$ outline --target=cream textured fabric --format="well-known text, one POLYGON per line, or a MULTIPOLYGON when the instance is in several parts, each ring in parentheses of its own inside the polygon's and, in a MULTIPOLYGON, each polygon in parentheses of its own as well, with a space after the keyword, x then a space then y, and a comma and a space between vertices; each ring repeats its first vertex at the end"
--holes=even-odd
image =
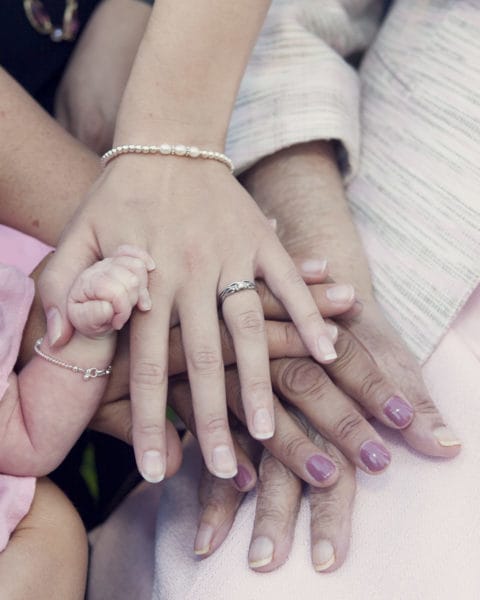
POLYGON ((362 233, 369 234, 368 252, 377 296, 386 313, 420 361, 424 362, 480 279, 480 34, 480 6, 476 0, 398 0, 366 58, 361 71, 362 107, 359 127, 359 77, 342 57, 365 47, 373 37, 381 9, 378 2, 363 0, 275 0, 243 82, 230 129, 228 152, 240 170, 283 147, 314 139, 337 139, 344 150, 346 176, 357 175, 347 192, 354 218, 362 233), (359 129, 362 134, 362 159, 360 163, 359 129))

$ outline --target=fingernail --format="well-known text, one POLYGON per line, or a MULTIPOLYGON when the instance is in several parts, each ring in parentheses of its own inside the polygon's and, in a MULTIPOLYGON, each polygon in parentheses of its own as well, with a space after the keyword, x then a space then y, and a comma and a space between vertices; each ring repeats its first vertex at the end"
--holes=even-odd
POLYGON ((254 413, 253 424, 254 437, 257 439, 268 439, 272 437, 274 433, 274 425, 272 417, 269 411, 264 408, 260 408, 254 413))
POLYGON ((354 299, 355 292, 353 286, 348 284, 341 284, 327 288, 326 295, 329 300, 334 303, 342 303, 342 304, 350 302, 354 299))
POLYGON ((213 527, 205 523, 201 523, 196 536, 194 544, 194 553, 198 556, 204 555, 208 553, 211 548, 211 544, 214 532, 213 527))
POLYGON ((242 465, 238 465, 238 470, 237 474, 234 479, 236 486, 241 490, 242 490, 248 487, 252 480, 249 470, 242 465))
POLYGON ((330 323, 326 323, 326 328, 329 336, 333 344, 337 341, 338 337, 338 327, 335 325, 330 323))
POLYGON ((370 471, 375 472, 381 471, 387 467, 391 460, 391 456, 388 450, 382 445, 374 441, 367 441, 360 447, 360 455, 361 459, 365 465, 370 471))
POLYGON ((277 231, 277 219, 275 218, 270 218, 272 219, 268 219, 268 221, 270 225, 274 231, 277 231))
POLYGON ((414 414, 414 408, 405 400, 398 396, 393 396, 385 403, 383 411, 387 418, 388 418, 396 425, 400 427, 405 427, 411 422, 414 414))
POLYGON ((49 344, 53 346, 58 340, 61 336, 62 332, 62 321, 61 316, 57 308, 51 307, 47 312, 47 330, 48 334, 49 344))
POLYGON ((147 311, 151 310, 152 306, 151 298, 149 293, 148 290, 144 290, 141 294, 140 300, 139 305, 140 303, 140 309, 143 311, 147 311))
POLYGON ((327 361, 331 362, 337 358, 337 354, 333 345, 329 337, 323 335, 318 338, 318 343, 317 341, 319 353, 321 357, 322 362, 327 362, 327 361))
POLYGON ((251 568, 256 568, 264 566, 270 563, 273 559, 274 545, 271 539, 264 536, 262 536, 253 540, 252 544, 250 546, 248 558, 248 563, 251 568))
POLYGON ((439 444, 444 447, 459 446, 461 445, 461 441, 454 435, 448 427, 443 426, 434 430, 433 433, 439 444))
POLYGON ((324 482, 334 474, 336 470, 336 467, 334 463, 325 457, 321 455, 313 455, 306 461, 306 468, 309 473, 316 481, 320 482, 324 482))
POLYGON ((147 255, 146 258, 145 262, 145 266, 148 272, 155 270, 156 266, 156 265, 153 259, 150 255, 147 255))
POLYGON ((334 548, 330 541, 326 540, 319 540, 314 546, 312 550, 312 560, 315 571, 320 572, 325 570, 332 566, 335 561, 335 553, 334 548))
POLYGON ((315 259, 309 259, 301 263, 300 268, 303 273, 308 274, 315 274, 322 273, 326 270, 327 266, 327 260, 323 259, 319 260, 315 259))
POLYGON ((212 455, 212 462, 216 477, 225 478, 233 478, 237 473, 237 467, 235 458, 229 446, 225 445, 221 445, 214 448, 212 455))
POLYGON ((142 475, 147 482, 154 483, 159 483, 164 479, 165 473, 165 468, 163 458, 160 452, 155 450, 149 450, 144 453, 142 459, 142 475))

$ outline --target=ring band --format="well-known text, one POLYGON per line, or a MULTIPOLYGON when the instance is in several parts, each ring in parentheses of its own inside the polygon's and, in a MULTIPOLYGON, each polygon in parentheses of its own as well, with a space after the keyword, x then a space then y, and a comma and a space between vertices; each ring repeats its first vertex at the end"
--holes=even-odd
POLYGON ((222 290, 219 294, 219 302, 221 306, 227 297, 241 291, 248 290, 257 290, 257 284, 253 281, 247 280, 244 280, 231 283, 222 290))

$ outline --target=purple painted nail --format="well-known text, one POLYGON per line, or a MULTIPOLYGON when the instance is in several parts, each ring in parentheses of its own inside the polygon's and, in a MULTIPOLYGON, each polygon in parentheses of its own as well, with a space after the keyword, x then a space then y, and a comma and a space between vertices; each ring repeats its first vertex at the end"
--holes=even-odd
POLYGON ((237 474, 234 478, 235 483, 240 490, 242 490, 248 486, 252 479, 249 471, 242 465, 238 465, 238 470, 237 474))
POLYGON ((413 407, 404 399, 398 396, 393 396, 385 403, 383 411, 386 416, 396 425, 399 427, 405 427, 411 422, 414 412, 413 407))
POLYGON ((336 470, 336 467, 334 463, 325 457, 321 455, 312 455, 305 464, 309 473, 316 481, 321 482, 326 480, 333 475, 336 470))
POLYGON ((381 471, 387 467, 391 460, 391 456, 388 450, 382 445, 374 441, 367 441, 360 447, 360 455, 361 459, 368 469, 373 472, 381 471))

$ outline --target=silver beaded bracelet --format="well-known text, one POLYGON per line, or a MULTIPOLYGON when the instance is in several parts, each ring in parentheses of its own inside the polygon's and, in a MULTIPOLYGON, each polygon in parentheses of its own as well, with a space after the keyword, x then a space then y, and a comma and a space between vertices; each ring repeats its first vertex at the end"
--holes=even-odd
POLYGON ((74 373, 82 373, 84 380, 110 375, 112 371, 111 365, 104 369, 98 369, 93 367, 89 368, 84 368, 64 362, 49 355, 43 352, 40 347, 44 338, 42 337, 37 340, 34 345, 34 352, 42 358, 54 365, 70 370, 74 373))
POLYGON ((117 157, 123 154, 130 154, 134 153, 141 154, 156 154, 177 156, 182 157, 208 159, 217 161, 227 166, 233 174, 234 170, 234 165, 231 159, 223 153, 200 149, 195 146, 188 146, 180 144, 174 145, 164 143, 158 146, 154 145, 147 146, 145 145, 123 145, 114 147, 105 153, 101 158, 103 167, 106 167, 108 163, 117 157))

